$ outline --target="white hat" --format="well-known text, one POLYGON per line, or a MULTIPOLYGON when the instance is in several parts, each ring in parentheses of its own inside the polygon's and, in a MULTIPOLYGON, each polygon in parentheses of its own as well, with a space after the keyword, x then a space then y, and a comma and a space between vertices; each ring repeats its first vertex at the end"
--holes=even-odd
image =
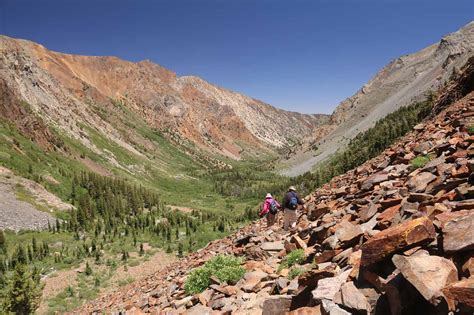
POLYGON ((270 198, 272 198, 272 195, 269 193, 267 193, 265 197, 265 199, 270 198))
POLYGON ((296 188, 294 186, 290 186, 288 190, 291 191, 296 191, 296 188))

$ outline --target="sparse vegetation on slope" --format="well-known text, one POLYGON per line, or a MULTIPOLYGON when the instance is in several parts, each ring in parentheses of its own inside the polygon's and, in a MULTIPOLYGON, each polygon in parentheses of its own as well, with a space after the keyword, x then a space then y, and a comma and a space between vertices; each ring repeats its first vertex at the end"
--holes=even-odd
POLYGON ((202 266, 191 271, 186 280, 185 287, 186 294, 193 294, 202 292, 211 284, 211 276, 214 276, 221 281, 230 284, 234 284, 244 276, 246 270, 241 266, 242 260, 241 258, 237 258, 233 256, 228 256, 220 255, 211 259, 202 266))

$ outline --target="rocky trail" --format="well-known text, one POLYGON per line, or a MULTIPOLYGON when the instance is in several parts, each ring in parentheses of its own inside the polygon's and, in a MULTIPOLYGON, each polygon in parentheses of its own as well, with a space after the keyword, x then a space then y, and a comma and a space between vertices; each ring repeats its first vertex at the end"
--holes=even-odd
POLYGON ((223 239, 211 242, 208 246, 181 259, 155 274, 86 305, 74 313, 159 314, 382 314, 472 314, 474 309, 474 137, 468 131, 474 123, 474 91, 448 107, 434 110, 441 111, 437 116, 419 125, 380 155, 357 168, 337 177, 305 198, 306 206, 300 213, 295 231, 285 232, 278 225, 267 229, 264 221, 260 220, 223 239), (198 295, 186 296, 184 285, 187 273, 218 254, 230 254, 244 258, 245 276, 233 286, 215 279, 208 289, 198 295), (306 258, 300 267, 306 270, 291 281, 288 276, 289 269, 280 267, 287 254, 297 249, 303 249, 306 258), (415 169, 413 160, 430 158, 415 169))

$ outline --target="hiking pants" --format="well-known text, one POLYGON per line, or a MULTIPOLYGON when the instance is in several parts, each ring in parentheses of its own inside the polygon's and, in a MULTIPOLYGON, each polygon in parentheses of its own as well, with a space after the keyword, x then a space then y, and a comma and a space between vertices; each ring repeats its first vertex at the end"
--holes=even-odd
POLYGON ((267 227, 269 227, 275 224, 277 216, 278 215, 271 214, 269 211, 266 215, 267 225, 267 227))
POLYGON ((297 215, 296 210, 293 210, 285 208, 284 211, 284 230, 288 230, 289 227, 293 227, 293 224, 296 223, 297 215))

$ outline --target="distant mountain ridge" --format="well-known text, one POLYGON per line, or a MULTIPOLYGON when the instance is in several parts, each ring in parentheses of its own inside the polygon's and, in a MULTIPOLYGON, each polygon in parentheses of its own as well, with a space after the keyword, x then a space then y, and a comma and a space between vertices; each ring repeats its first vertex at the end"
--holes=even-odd
POLYGON ((469 23, 456 32, 447 35, 438 42, 417 52, 397 58, 382 69, 356 93, 340 103, 332 113, 328 124, 316 130, 313 137, 314 145, 318 147, 317 152, 311 151, 298 154, 291 159, 283 173, 287 175, 297 175, 311 170, 313 166, 327 158, 340 148, 345 146, 355 135, 373 126, 376 121, 399 108, 425 98, 427 92, 436 90, 447 81, 452 74, 461 68, 474 52, 474 21, 469 23))
POLYGON ((142 118, 151 126, 172 135, 179 142, 190 142, 205 150, 238 159, 245 153, 254 154, 260 151, 267 152, 292 144, 296 139, 309 136, 330 118, 326 115, 307 115, 285 111, 248 97, 213 85, 197 77, 190 76, 179 77, 173 72, 147 60, 135 63, 122 60, 115 57, 94 57, 73 55, 53 52, 38 44, 29 41, 0 36, 0 78, 5 88, 17 98, 30 104, 35 112, 48 122, 53 124, 74 138, 81 140, 85 145, 90 145, 85 137, 80 135, 88 132, 79 129, 78 123, 84 123, 104 134, 112 141, 129 150, 134 151, 110 122, 96 114, 113 102, 125 107, 142 118))

